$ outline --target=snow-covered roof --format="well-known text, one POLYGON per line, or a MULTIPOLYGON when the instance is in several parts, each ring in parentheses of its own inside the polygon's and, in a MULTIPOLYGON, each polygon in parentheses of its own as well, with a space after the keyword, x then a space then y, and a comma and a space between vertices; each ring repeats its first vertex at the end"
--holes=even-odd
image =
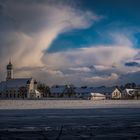
POLYGON ((93 88, 93 91, 91 92, 95 93, 99 93, 106 94, 106 93, 110 94, 114 91, 115 87, 108 87, 103 86, 99 87, 93 88))
POLYGON ((135 89, 127 89, 126 87, 125 91, 127 94, 131 96, 134 95, 135 89))
POLYGON ((93 88, 91 87, 83 87, 85 88, 81 87, 77 87, 74 89, 77 94, 87 94, 92 92, 93 90, 93 88))
POLYGON ((14 88, 25 87, 27 85, 27 81, 31 81, 33 79, 31 78, 17 78, 15 79, 8 80, 6 81, 2 81, 0 84, 0 89, 2 90, 6 88, 6 89, 10 88, 14 88))
POLYGON ((37 94, 39 94, 41 93, 37 90, 35 90, 36 95, 37 94))
POLYGON ((90 92, 91 96, 98 97, 105 97, 105 95, 100 93, 91 93, 90 92))

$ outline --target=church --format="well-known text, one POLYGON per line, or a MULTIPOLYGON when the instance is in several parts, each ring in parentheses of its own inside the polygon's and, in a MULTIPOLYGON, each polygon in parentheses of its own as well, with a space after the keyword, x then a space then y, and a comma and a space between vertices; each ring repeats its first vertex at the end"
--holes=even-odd
POLYGON ((7 73, 6 80, 1 82, 0 85, 0 98, 17 99, 32 99, 41 98, 41 94, 37 89, 37 81, 35 79, 31 78, 14 78, 13 75, 13 66, 11 62, 10 61, 6 68, 7 69, 7 73))

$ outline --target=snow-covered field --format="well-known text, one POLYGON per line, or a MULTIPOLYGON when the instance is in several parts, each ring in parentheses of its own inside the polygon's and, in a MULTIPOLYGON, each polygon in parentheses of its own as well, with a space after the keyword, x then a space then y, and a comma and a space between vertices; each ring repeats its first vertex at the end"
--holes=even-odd
POLYGON ((75 109, 93 108, 128 108, 140 108, 140 100, 101 100, 97 101, 89 100, 0 100, 0 109, 75 109))
POLYGON ((140 140, 140 101, 133 100, 129 101, 111 100, 98 101, 80 100, 0 100, 0 140, 94 140, 140 140))

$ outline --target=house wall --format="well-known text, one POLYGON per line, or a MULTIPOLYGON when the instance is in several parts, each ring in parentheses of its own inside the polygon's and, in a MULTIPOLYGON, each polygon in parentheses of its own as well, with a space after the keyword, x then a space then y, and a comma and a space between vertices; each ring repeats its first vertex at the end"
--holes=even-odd
POLYGON ((111 96, 112 94, 112 99, 121 99, 122 97, 122 93, 117 89, 116 89, 112 92, 111 96))
POLYGON ((26 87, 21 87, 24 89, 22 90, 21 91, 20 87, 15 87, 9 88, 9 87, 7 88, 6 86, 0 89, 0 98, 14 99, 18 98, 16 99, 21 98, 21 99, 26 98, 37 98, 39 97, 40 99, 41 95, 40 92, 35 92, 36 89, 35 88, 34 80, 33 79, 29 82, 31 83, 24 86, 26 87))
POLYGON ((13 98, 11 99, 20 98, 27 98, 27 92, 24 94, 23 95, 19 89, 12 88, 8 88, 10 89, 6 89, 1 92, 1 96, 2 94, 1 98, 13 98))
POLYGON ((93 96, 89 99, 94 100, 105 100, 107 98, 104 96, 93 96))

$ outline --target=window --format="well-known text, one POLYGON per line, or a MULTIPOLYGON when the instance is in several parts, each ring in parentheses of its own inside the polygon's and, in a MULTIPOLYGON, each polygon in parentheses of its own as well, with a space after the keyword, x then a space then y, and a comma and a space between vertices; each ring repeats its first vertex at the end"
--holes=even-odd
POLYGON ((7 99, 8 97, 8 92, 6 95, 7 99))
POLYGON ((25 94, 25 98, 27 98, 27 94, 25 94))
POLYGON ((18 95, 18 99, 20 97, 19 93, 18 95))

